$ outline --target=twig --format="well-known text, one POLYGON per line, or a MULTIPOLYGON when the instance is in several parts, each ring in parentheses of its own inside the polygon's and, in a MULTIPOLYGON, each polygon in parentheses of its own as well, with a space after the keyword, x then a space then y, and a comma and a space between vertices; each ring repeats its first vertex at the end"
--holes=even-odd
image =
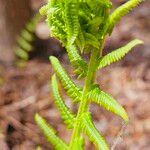
POLYGON ((111 150, 115 150, 115 148, 119 142, 120 143, 122 141, 122 137, 126 127, 126 124, 124 123, 121 128, 117 136, 113 142, 113 144, 111 148, 111 150))
POLYGON ((14 111, 27 107, 27 106, 32 104, 36 102, 36 95, 32 96, 31 96, 25 99, 18 102, 16 102, 12 104, 5 106, 0 109, 0 112, 4 112, 2 111, 7 112, 14 111))

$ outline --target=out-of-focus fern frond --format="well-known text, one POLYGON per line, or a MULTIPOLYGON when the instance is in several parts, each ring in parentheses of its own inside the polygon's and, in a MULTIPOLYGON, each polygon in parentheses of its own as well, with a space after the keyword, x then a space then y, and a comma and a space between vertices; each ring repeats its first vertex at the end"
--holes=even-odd
POLYGON ((83 131, 87 134, 91 141, 97 146, 99 150, 109 150, 109 148, 104 138, 99 132, 96 128, 92 120, 91 114, 89 113, 84 113, 81 118, 82 120, 81 119, 82 127, 83 131))
POLYGON ((122 17, 129 13, 129 11, 133 10, 136 6, 142 2, 142 0, 130 0, 124 4, 116 9, 110 16, 109 20, 109 24, 108 31, 110 35, 115 25, 120 21, 122 17))
POLYGON ((81 96, 82 90, 79 86, 78 88, 77 85, 72 81, 70 77, 66 72, 65 70, 61 65, 59 61, 56 57, 52 56, 50 56, 50 60, 57 76, 58 76, 64 88, 70 97, 73 98, 73 99, 75 102, 80 100, 81 96))
POLYGON ((106 93, 101 90, 100 89, 98 85, 96 85, 93 87, 93 91, 92 89, 90 93, 89 91, 88 98, 90 100, 92 100, 90 101, 98 104, 103 107, 109 111, 113 112, 114 113, 123 118, 125 122, 128 122, 128 116, 125 110, 113 97, 106 93))
POLYGON ((41 16, 38 14, 32 18, 25 26, 25 27, 22 31, 20 35, 17 40, 18 46, 15 51, 16 55, 16 56, 25 61, 27 61, 29 58, 29 54, 27 54, 33 50, 33 43, 35 35, 34 36, 35 29, 37 24, 40 19, 41 16))
POLYGON ((61 116, 68 127, 69 129, 74 127, 75 120, 75 116, 71 111, 65 104, 63 100, 59 90, 59 86, 55 75, 53 75, 52 78, 52 86, 53 94, 55 101, 56 104, 61 114, 61 116))
POLYGON ((75 46, 74 45, 70 45, 70 43, 67 47, 67 50, 70 61, 75 69, 75 73, 78 75, 78 79, 80 79, 86 76, 87 72, 87 67, 88 67, 86 62, 82 59, 77 50, 75 46))
POLYGON ((52 143, 56 150, 68 150, 68 145, 63 141, 56 135, 56 132, 45 119, 38 114, 35 115, 35 120, 36 122, 39 126, 43 132, 45 136, 46 136, 48 141, 51 143, 52 143))
POLYGON ((112 52, 101 58, 100 57, 98 69, 100 69, 113 63, 120 60, 122 58, 129 52, 131 51, 134 46, 135 48, 135 46, 143 43, 143 41, 136 39, 130 42, 126 45, 112 52))

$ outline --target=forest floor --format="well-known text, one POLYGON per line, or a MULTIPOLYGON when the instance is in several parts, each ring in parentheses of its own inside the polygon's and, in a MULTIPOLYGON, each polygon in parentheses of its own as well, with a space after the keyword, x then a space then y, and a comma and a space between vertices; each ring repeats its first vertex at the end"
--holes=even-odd
MULTIPOLYGON (((126 43, 135 37, 144 40, 145 44, 144 46, 140 46, 136 48, 122 61, 105 68, 98 72, 97 81, 101 86, 101 88, 114 96, 126 109, 130 118, 129 124, 125 126, 120 118, 98 106, 93 104, 90 109, 96 126, 105 136, 108 142, 112 146, 114 146, 117 140, 116 150, 150 150, 150 104, 149 100, 150 96, 150 53, 149 49, 150 45, 150 23, 148 19, 150 15, 149 7, 145 7, 145 5, 150 6, 150 3, 147 3, 138 8, 138 13, 136 13, 137 10, 133 11, 131 15, 124 18, 124 20, 118 26, 113 33, 112 38, 108 40, 106 47, 107 51, 117 48, 126 43)), ((70 138, 71 132, 67 130, 54 103, 51 90, 50 82, 50 78, 53 73, 50 63, 44 62, 38 59, 33 59, 28 62, 26 68, 18 68, 14 66, 10 66, 0 65, 0 150, 34 150, 38 145, 42 146, 44 150, 52 150, 52 147, 48 144, 46 140, 35 123, 34 118, 35 113, 38 112, 50 122, 57 130, 60 136, 68 141, 70 138)), ((62 60, 63 64, 73 78, 78 84, 83 85, 82 81, 76 81, 76 78, 73 74, 73 70, 66 59, 66 55, 64 55, 62 60)), ((70 99, 66 96, 64 91, 64 96, 66 104, 76 113, 77 105, 73 105, 70 99)), ((87 150, 93 150, 93 146, 90 142, 86 142, 87 150)))

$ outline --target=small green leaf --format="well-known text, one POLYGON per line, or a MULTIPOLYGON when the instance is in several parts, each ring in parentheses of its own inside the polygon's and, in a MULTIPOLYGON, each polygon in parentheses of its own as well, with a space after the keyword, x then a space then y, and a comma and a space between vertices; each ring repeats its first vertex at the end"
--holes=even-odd
POLYGON ((129 118, 128 120, 128 116, 125 110, 113 97, 106 93, 101 90, 100 89, 98 85, 96 85, 92 88, 94 89, 90 91, 88 95, 88 99, 92 101, 91 102, 97 103, 98 104, 103 107, 109 111, 113 112, 114 113, 123 118, 125 122, 128 122, 129 118))

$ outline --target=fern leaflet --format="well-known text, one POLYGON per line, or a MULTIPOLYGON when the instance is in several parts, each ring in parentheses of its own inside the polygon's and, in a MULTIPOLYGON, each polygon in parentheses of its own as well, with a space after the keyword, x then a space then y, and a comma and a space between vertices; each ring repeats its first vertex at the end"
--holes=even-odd
POLYGON ((78 12, 78 5, 77 0, 73 0, 75 1, 73 2, 66 0, 65 3, 65 20, 66 28, 68 36, 68 43, 73 44, 77 36, 78 36, 79 28, 78 12))
POLYGON ((75 73, 78 75, 78 79, 80 79, 86 76, 87 72, 87 67, 88 69, 87 63, 82 59, 77 50, 75 46, 70 44, 67 46, 67 50, 69 58, 71 62, 75 69, 75 73))
POLYGON ((100 69, 113 63, 114 62, 118 61, 119 60, 125 56, 128 52, 132 50, 133 46, 134 48, 135 46, 143 43, 143 41, 136 39, 130 42, 126 45, 114 51, 99 59, 99 64, 98 69, 100 69))
POLYGON ((115 10, 110 16, 109 20, 109 24, 108 31, 110 35, 115 25, 120 21, 122 17, 126 15, 128 12, 129 14, 129 11, 133 10, 136 6, 142 2, 142 0, 130 0, 115 10))
POLYGON ((91 114, 89 113, 85 113, 83 114, 82 115, 81 120, 82 124, 82 128, 84 132, 88 135, 90 139, 98 148, 98 149, 103 150, 109 150, 108 146, 104 138, 99 132, 96 128, 92 120, 91 114))
POLYGON ((61 65, 59 61, 56 57, 52 56, 50 56, 50 60, 55 71, 57 76, 58 76, 64 88, 70 97, 73 98, 74 101, 76 102, 80 100, 81 92, 82 94, 82 89, 76 86, 76 84, 71 80, 70 76, 69 76, 61 65))
POLYGON ((75 116, 71 111, 65 104, 63 100, 59 90, 59 86, 55 75, 53 75, 52 78, 52 88, 53 94, 55 101, 56 104, 61 113, 61 115, 65 123, 67 124, 68 128, 73 128, 75 120, 75 116))
POLYGON ((52 143, 56 150, 67 150, 68 148, 67 144, 63 141, 56 135, 56 131, 47 123, 47 121, 38 114, 35 115, 35 120, 36 122, 39 126, 43 132, 44 134, 47 138, 50 143, 52 143))
POLYGON ((116 114, 121 117, 126 121, 124 122, 128 122, 128 116, 125 110, 124 109, 113 97, 106 93, 101 90, 100 89, 98 85, 95 85, 93 89, 93 91, 92 89, 90 93, 89 91, 88 98, 90 100, 92 100, 90 101, 98 104, 103 107, 109 111, 110 111, 116 114))

